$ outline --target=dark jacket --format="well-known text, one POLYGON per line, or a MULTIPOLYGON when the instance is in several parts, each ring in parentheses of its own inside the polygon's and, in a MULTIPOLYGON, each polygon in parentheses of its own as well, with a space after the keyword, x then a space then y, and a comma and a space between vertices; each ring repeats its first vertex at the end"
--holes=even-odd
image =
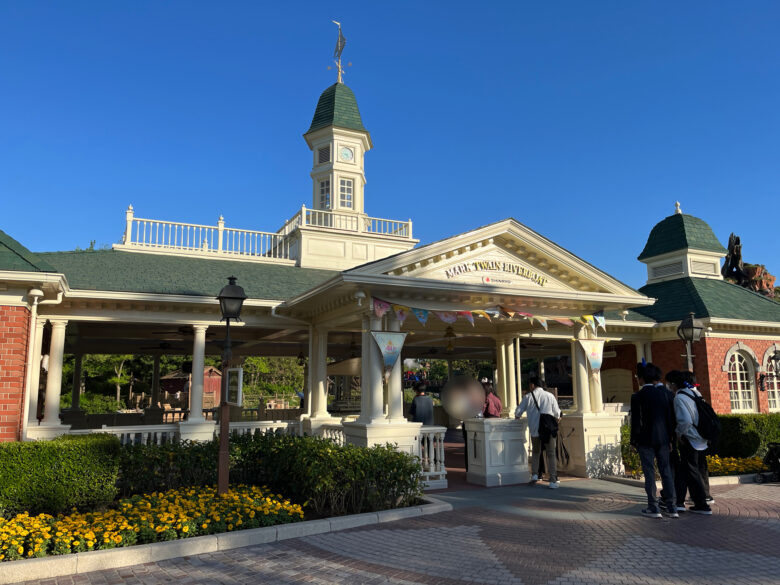
POLYGON ((674 416, 673 395, 661 384, 655 385, 647 384, 631 396, 631 443, 644 447, 654 447, 671 444, 674 439, 675 420, 674 416))
POLYGON ((412 401, 409 412, 411 422, 421 422, 425 426, 433 426, 434 422, 433 401, 431 397, 427 395, 416 395, 412 401))

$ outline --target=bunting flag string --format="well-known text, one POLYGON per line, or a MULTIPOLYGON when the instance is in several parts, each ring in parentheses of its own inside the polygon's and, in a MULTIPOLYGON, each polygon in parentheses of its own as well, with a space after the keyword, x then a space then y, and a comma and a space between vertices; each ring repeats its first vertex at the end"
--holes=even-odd
MULTIPOLYGON (((536 322, 547 331, 551 320, 568 327, 572 327, 576 324, 574 320, 563 317, 539 316, 528 312, 520 311, 504 306, 498 306, 494 309, 487 309, 452 311, 431 310, 412 307, 387 301, 373 297, 372 302, 373 311, 378 318, 382 318, 391 309, 402 326, 409 314, 414 315, 421 325, 426 326, 429 315, 433 313, 443 322, 450 325, 456 323, 459 318, 463 318, 475 327, 475 317, 485 318, 492 323, 493 319, 500 318, 511 319, 519 316, 528 320, 532 324, 536 322)), ((606 319, 602 311, 594 314, 586 314, 579 317, 578 321, 590 327, 595 335, 599 327, 606 331, 606 319)))

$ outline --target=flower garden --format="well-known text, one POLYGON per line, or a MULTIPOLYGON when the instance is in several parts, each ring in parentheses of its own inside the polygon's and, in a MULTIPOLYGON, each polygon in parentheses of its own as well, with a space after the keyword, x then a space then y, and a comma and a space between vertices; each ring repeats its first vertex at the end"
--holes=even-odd
POLYGON ((55 516, 44 514, 33 516, 23 512, 7 520, 0 518, 0 561, 100 550, 266 526, 303 520, 303 508, 259 486, 236 486, 224 496, 217 495, 215 488, 210 486, 139 495, 120 500, 115 508, 100 512, 74 513, 55 516))
POLYGON ((79 437, 63 437, 50 441, 0 444, 0 562, 116 548, 275 525, 317 518, 405 507, 417 503, 423 488, 420 462, 412 455, 396 451, 392 446, 358 447, 313 437, 263 436, 235 437, 230 446, 230 474, 232 490, 221 496, 215 491, 218 441, 202 443, 178 442, 156 445, 120 446, 115 437, 103 434, 79 437))

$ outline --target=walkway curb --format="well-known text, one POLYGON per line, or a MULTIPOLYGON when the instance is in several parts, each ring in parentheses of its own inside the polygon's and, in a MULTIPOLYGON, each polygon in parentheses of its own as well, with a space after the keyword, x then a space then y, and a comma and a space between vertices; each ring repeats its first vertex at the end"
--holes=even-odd
MULTIPOLYGON (((750 474, 746 474, 730 476, 711 476, 709 479, 710 486, 729 485, 745 484, 750 483, 755 483, 755 473, 750 474)), ((635 479, 617 476, 604 476, 599 479, 637 487, 644 488, 644 479, 635 479)), ((659 487, 662 482, 656 482, 659 487)))
POLYGON ((313 520, 275 526, 216 534, 171 541, 34 559, 25 559, 0 563, 0 585, 8 585, 34 579, 45 579, 137 565, 175 558, 228 550, 317 534, 339 531, 361 526, 376 524, 453 510, 452 505, 431 496, 424 496, 423 500, 429 503, 407 508, 313 520))

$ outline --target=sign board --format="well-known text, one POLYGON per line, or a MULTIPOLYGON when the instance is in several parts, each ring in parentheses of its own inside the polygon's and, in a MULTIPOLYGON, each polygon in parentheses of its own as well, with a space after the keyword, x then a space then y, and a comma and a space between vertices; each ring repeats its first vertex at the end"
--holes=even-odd
POLYGON ((242 398, 243 368, 229 368, 225 371, 226 377, 226 402, 231 405, 236 406, 242 406, 242 398))
POLYGON ((603 354, 604 340, 590 340, 580 339, 579 342, 585 353, 592 373, 599 372, 603 361, 603 354))
POLYGON ((385 379, 387 379, 393 367, 400 356, 402 347, 407 333, 371 331, 372 335, 380 350, 383 358, 384 372, 385 379))

